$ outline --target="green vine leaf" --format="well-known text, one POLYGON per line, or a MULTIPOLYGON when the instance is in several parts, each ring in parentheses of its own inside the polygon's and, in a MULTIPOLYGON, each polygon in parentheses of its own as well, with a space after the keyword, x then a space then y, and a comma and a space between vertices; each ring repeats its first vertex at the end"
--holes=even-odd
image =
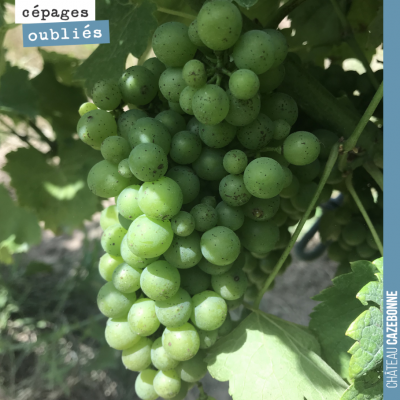
POLYGON ((379 369, 369 372, 360 378, 355 381, 346 391, 339 400, 383 400, 383 371, 381 366, 379 369))
POLYGON ((369 25, 368 29, 369 33, 368 44, 370 47, 375 48, 382 44, 383 40, 383 3, 379 8, 379 9, 375 17, 371 22, 369 25))
POLYGON ((312 299, 322 302, 315 307, 311 315, 310 328, 314 331, 318 338, 321 345, 323 358, 338 374, 344 378, 349 378, 349 373, 348 368, 350 360, 350 356, 347 351, 353 344, 351 338, 344 336, 350 324, 363 312, 367 309, 356 297, 357 294, 363 286, 372 281, 376 280, 375 274, 377 271, 376 267, 370 261, 358 261, 351 264, 352 273, 341 275, 333 279, 333 286, 329 287, 312 299))
POLYGON ((219 381, 229 381, 229 391, 234 400, 262 400, 272 398, 276 400, 302 400, 306 398, 310 400, 337 400, 347 387, 345 382, 320 358, 318 341, 304 328, 297 325, 258 311, 254 311, 245 319, 228 335, 214 345, 205 360, 211 375, 219 381))
POLYGON ((96 19, 99 20, 105 19, 110 21, 110 44, 101 44, 78 68, 76 72, 76 78, 79 80, 84 80, 85 87, 90 91, 95 82, 101 79, 107 78, 112 79, 118 79, 124 70, 127 57, 131 52, 137 59, 144 53, 146 49, 154 31, 157 27, 157 21, 154 15, 156 8, 155 4, 150 1, 145 1, 137 4, 114 2, 111 3, 104 1, 96 1, 97 12, 96 19))

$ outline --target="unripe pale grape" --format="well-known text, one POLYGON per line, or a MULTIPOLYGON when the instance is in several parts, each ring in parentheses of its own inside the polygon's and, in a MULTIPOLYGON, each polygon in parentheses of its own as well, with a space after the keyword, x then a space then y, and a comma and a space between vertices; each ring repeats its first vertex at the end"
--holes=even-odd
POLYGON ((177 367, 177 371, 180 376, 182 380, 190 383, 194 383, 202 379, 206 375, 207 371, 207 364, 202 360, 206 357, 201 350, 191 359, 183 362, 177 367))
POLYGON ((79 115, 82 116, 88 112, 91 111, 96 110, 98 109, 96 105, 92 103, 88 102, 86 102, 82 104, 79 109, 79 115))
MULTIPOLYGON (((294 175, 298 178, 301 183, 306 183, 310 182, 314 180, 319 176, 321 169, 321 164, 318 158, 317 159, 310 163, 306 165, 299 166, 295 165, 290 165, 290 169, 294 175)), ((287 167, 282 167, 285 168, 287 167)))
POLYGON ((231 150, 225 154, 223 161, 223 165, 225 169, 228 173, 236 175, 243 173, 248 163, 248 159, 246 154, 243 151, 235 149, 236 150, 231 150))
MULTIPOLYGON (((119 162, 118 167, 118 173, 123 177, 127 179, 132 179, 133 177, 133 175, 129 167, 129 162, 128 158, 126 158, 119 162)), ((139 179, 138 182, 140 182, 139 179)))
POLYGON ((244 100, 248 100, 255 96, 258 91, 260 86, 260 82, 258 76, 252 71, 248 69, 240 69, 232 73, 229 80, 229 88, 231 92, 237 99, 244 100))
POLYGON ((137 377, 135 381, 135 391, 138 397, 142 400, 155 400, 158 398, 158 394, 155 392, 153 384, 154 379, 158 371, 147 369, 140 373, 137 377))
POLYGON ((130 308, 136 299, 135 293, 125 294, 118 291, 111 282, 108 282, 104 285, 103 285, 98 294, 97 300, 97 304, 101 313, 106 316, 110 318, 122 318, 127 316, 130 308))
POLYGON ((224 322, 218 330, 218 333, 219 337, 223 337, 227 335, 234 329, 235 325, 235 324, 232 320, 229 313, 228 312, 227 317, 224 322))
POLYGON ((118 197, 117 202, 117 208, 119 213, 124 217, 130 220, 135 220, 139 216, 143 214, 138 204, 139 193, 140 187, 139 185, 130 185, 123 190, 118 197))
POLYGON ((271 29, 265 29, 264 32, 268 34, 271 38, 274 46, 274 61, 272 67, 272 68, 276 68, 280 65, 282 64, 286 57, 288 52, 288 45, 285 37, 279 30, 271 29))
POLYGON ((103 233, 101 239, 101 245, 104 251, 112 256, 116 257, 120 257, 121 255, 120 249, 123 238, 127 232, 119 223, 109 226, 103 233))
POLYGON ((223 274, 233 267, 233 263, 226 265, 222 266, 213 264, 208 261, 208 260, 204 258, 199 262, 198 266, 202 271, 210 275, 219 275, 223 274))
POLYGON ((78 121, 77 130, 78 135, 81 140, 95 149, 99 150, 103 141, 108 137, 117 135, 117 125, 113 116, 106 111, 97 109, 85 113, 78 121))
POLYGON ((185 111, 182 108, 179 103, 179 101, 177 102, 168 101, 168 105, 170 109, 182 115, 186 115, 185 111))
POLYGON ((298 179, 294 174, 292 177, 292 180, 289 186, 283 189, 282 190, 279 195, 280 195, 280 197, 287 199, 294 197, 299 191, 300 185, 300 183, 298 179))
POLYGON ((191 168, 184 166, 175 166, 170 169, 166 175, 178 183, 182 191, 183 197, 183 204, 189 203, 195 199, 198 195, 200 191, 200 182, 198 177, 191 168))
POLYGON ((165 23, 159 26, 154 33, 152 41, 153 50, 159 60, 169 67, 180 67, 193 58, 196 52, 197 48, 190 40, 188 34, 188 28, 182 23, 173 21, 165 23))
POLYGON ((182 70, 182 76, 188 86, 195 88, 199 88, 206 84, 207 80, 207 76, 204 64, 198 60, 189 60, 184 66, 182 70))
POLYGON ((251 197, 251 195, 244 184, 243 175, 234 175, 230 174, 223 178, 220 183, 219 188, 219 192, 222 199, 225 203, 233 207, 237 207, 241 206, 249 201, 251 197))
POLYGON ((260 111, 261 101, 259 95, 256 95, 252 98, 248 100, 240 100, 233 96, 233 95, 228 89, 227 93, 229 100, 229 111, 226 117, 226 121, 231 124, 235 126, 244 126, 249 124, 256 119, 260 111))
POLYGON ((186 130, 186 123, 184 118, 178 113, 172 110, 164 110, 155 116, 155 119, 163 124, 169 131, 171 135, 172 136, 173 136, 178 132, 186 130))
POLYGON ((92 90, 92 97, 93 101, 97 107, 103 110, 113 110, 118 107, 122 99, 122 96, 118 85, 111 80, 107 79, 103 79, 95 83, 92 90))
POLYGON ((221 148, 227 146, 235 138, 237 131, 237 127, 234 126, 225 121, 223 121, 216 125, 210 125, 200 124, 199 130, 199 134, 201 139, 208 147, 213 148, 221 148))
POLYGON ((273 138, 274 130, 274 126, 272 121, 269 117, 265 115, 260 113, 254 121, 247 125, 239 128, 237 137, 240 143, 246 148, 252 150, 259 150, 266 146, 273 138))
POLYGON ((172 160, 181 165, 193 163, 200 155, 202 150, 202 145, 201 141, 198 136, 190 131, 185 130, 175 134, 172 139, 171 147, 170 156, 172 160))
POLYGON ((216 341, 218 337, 218 331, 217 329, 213 331, 205 331, 198 329, 198 333, 200 338, 200 349, 206 349, 211 347, 216 341))
POLYGON ((125 102, 137 105, 145 105, 151 102, 157 96, 157 82, 153 73, 143 66, 137 66, 137 65, 127 69, 122 75, 119 81, 119 88, 122 94, 122 97, 125 102))
POLYGON ((192 102, 192 107, 194 115, 201 123, 211 125, 216 125, 225 119, 229 111, 229 100, 228 96, 224 90, 218 86, 213 84, 207 84, 202 87, 194 94, 192 102))
POLYGON ((128 157, 131 151, 131 148, 127 140, 122 137, 118 136, 110 136, 103 141, 101 145, 101 153, 104 159, 109 161, 115 164, 119 164, 119 162, 128 157))
POLYGON ((132 109, 125 112, 118 118, 118 123, 117 121, 119 134, 127 140, 128 140, 128 135, 133 126, 139 119, 148 117, 148 115, 145 111, 137 109, 132 109))
POLYGON ((198 31, 198 23, 196 18, 189 26, 188 30, 188 34, 189 38, 194 45, 200 48, 201 47, 206 47, 204 43, 200 38, 198 31))
POLYGON ((106 253, 100 258, 99 265, 99 273, 104 280, 108 281, 112 281, 112 275, 114 271, 124 260, 120 257, 114 257, 106 253))
POLYGON ((116 205, 112 205, 102 210, 100 217, 100 225, 102 230, 104 231, 110 226, 116 223, 118 223, 118 213, 116 205))
POLYGON ((278 119, 278 120, 273 121, 273 131, 274 131, 273 135, 273 139, 278 140, 282 140, 286 138, 289 135, 291 127, 286 121, 278 119))
POLYGON ((139 372, 144 370, 150 366, 151 362, 151 351, 152 341, 146 337, 142 337, 136 344, 122 352, 122 361, 125 367, 130 370, 139 372))
POLYGON ((152 258, 142 258, 137 256, 133 253, 131 251, 129 248, 127 240, 127 236, 126 234, 122 241, 121 246, 121 256, 124 262, 133 267, 142 269, 146 267, 148 265, 155 261, 157 261, 158 257, 152 258))
POLYGON ((187 85, 185 81, 182 76, 182 68, 167 68, 161 75, 159 81, 159 88, 161 92, 168 101, 178 102, 181 94, 183 90, 187 85))
POLYGON ((155 77, 156 81, 158 81, 160 77, 161 73, 165 71, 166 67, 157 57, 153 57, 144 61, 142 65, 150 71, 152 72, 155 77))
POLYGON ((169 356, 162 345, 162 337, 158 337, 154 342, 151 349, 151 359, 153 364, 157 369, 162 370, 168 370, 176 368, 180 361, 176 360, 169 356))
POLYGON ((285 120, 288 124, 292 126, 296 121, 298 117, 298 109, 297 104, 294 99, 290 96, 284 93, 275 92, 268 95, 262 96, 261 101, 261 112, 268 116, 274 121, 278 119, 285 120))
POLYGON ((306 165, 311 163, 318 158, 320 151, 320 143, 317 137, 312 134, 312 133, 304 131, 299 131, 293 133, 286 138, 283 145, 283 154, 286 160, 292 164, 301 166, 306 165))
POLYGON ((198 293, 200 293, 210 288, 211 284, 211 279, 210 275, 206 273, 201 270, 196 266, 189 269, 180 270, 181 283, 181 287, 188 292, 192 296, 198 293))
POLYGON ((254 221, 248 218, 245 218, 245 222, 238 232, 240 236, 242 245, 248 250, 255 253, 267 253, 275 248, 275 246, 279 239, 279 231, 278 227, 269 221, 254 221))
POLYGON ((171 227, 175 235, 181 236, 182 237, 186 237, 188 236, 194 231, 195 227, 195 221, 193 216, 189 213, 184 211, 180 211, 179 213, 174 216, 171 220, 171 227))
POLYGON ((136 344, 140 340, 140 336, 132 332, 130 328, 126 318, 110 318, 107 322, 105 333, 105 338, 109 346, 117 350, 124 350, 129 348, 136 344))
POLYGON ((357 246, 365 240, 367 236, 367 230, 364 224, 357 220, 352 219, 342 230, 342 237, 345 242, 346 243, 351 246, 357 246))
POLYGON ((268 199, 261 199, 256 197, 252 197, 248 203, 243 206, 244 215, 249 218, 255 221, 264 221, 269 220, 275 216, 278 211, 280 207, 280 196, 276 196, 268 199))
POLYGON ((160 325, 160 321, 158 319, 156 315, 155 308, 155 303, 153 300, 146 298, 141 298, 136 301, 132 306, 129 312, 127 319, 131 330, 138 335, 143 336, 149 336, 156 332, 160 325))
POLYGON ((217 217, 217 226, 223 226, 227 227, 232 230, 235 231, 241 227, 244 221, 244 215, 243 210, 239 207, 234 207, 229 205, 222 200, 216 207, 217 217))
POLYGON ((334 132, 324 129, 317 129, 313 131, 313 133, 317 138, 319 140, 321 149, 320 151, 319 158, 324 160, 328 159, 330 151, 334 144, 338 141, 338 137, 334 132))
POLYGON ((217 214, 214 208, 205 204, 198 204, 193 207, 190 213, 193 217, 195 222, 195 229, 200 232, 204 232, 216 226, 217 222, 217 214))
POLYGON ((240 36, 242 28, 242 18, 240 12, 236 6, 229 1, 223 0, 214 0, 203 5, 197 17, 197 26, 199 37, 207 47, 213 50, 225 50, 233 46, 240 36))
POLYGON ((204 233, 201 239, 201 248, 203 256, 210 262, 217 265, 228 265, 236 260, 240 252, 240 240, 234 232, 228 228, 220 226, 211 229, 204 233))
POLYGON ((270 69, 262 74, 258 75, 260 86, 259 91, 263 94, 267 94, 279 87, 283 80, 285 76, 285 68, 283 65, 279 65, 278 67, 270 69))
POLYGON ((223 167, 223 159, 226 152, 222 149, 215 149, 209 148, 204 146, 200 155, 192 165, 194 170, 199 178, 209 181, 218 181, 228 174, 223 167))
POLYGON ((123 263, 114 270, 112 280, 115 288, 122 293, 129 293, 136 292, 140 287, 140 278, 142 270, 137 267, 132 267, 125 263, 123 263))
POLYGON ((154 379, 153 384, 154 389, 158 395, 166 399, 171 399, 179 393, 181 386, 181 380, 178 374, 175 370, 168 370, 166 371, 159 371, 154 379))
POLYGON ((211 279, 211 283, 213 290, 226 300, 235 300, 243 296, 246 290, 248 283, 245 272, 241 270, 241 266, 237 267, 230 268, 226 273, 219 275, 213 275, 211 279))
POLYGON ((190 86, 186 86, 181 93, 179 99, 179 103, 182 109, 185 113, 190 115, 194 115, 194 113, 192 107, 192 103, 193 97, 197 91, 199 89, 190 86))
POLYGON ((180 275, 176 267, 172 266, 167 261, 161 260, 153 263, 147 266, 142 273, 140 282, 143 292, 151 299, 157 301, 165 300, 175 295, 179 289, 180 283, 180 275))

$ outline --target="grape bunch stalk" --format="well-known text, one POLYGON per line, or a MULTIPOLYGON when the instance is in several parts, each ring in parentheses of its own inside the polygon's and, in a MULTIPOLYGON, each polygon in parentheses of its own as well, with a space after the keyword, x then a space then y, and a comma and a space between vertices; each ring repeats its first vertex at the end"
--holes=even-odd
MULTIPOLYGON (((179 22, 167 22, 157 28, 151 44, 156 56, 126 70, 117 82, 105 78, 94 85, 92 92, 93 103, 84 103, 79 110, 80 116, 77 131, 82 141, 101 153, 104 159, 92 167, 87 180, 90 191, 102 198, 115 198, 115 204, 102 210, 100 222, 103 231, 101 244, 105 252, 99 263, 99 272, 106 282, 100 290, 97 300, 99 309, 108 319, 105 336, 110 347, 122 351, 122 362, 127 369, 139 372, 135 384, 136 393, 142 400, 167 399, 183 399, 190 388, 206 375, 205 353, 218 339, 230 333, 237 323, 229 312, 244 303, 252 303, 273 285, 264 286, 293 236, 288 229, 298 223, 319 188, 316 181, 320 176, 332 145, 340 139, 335 133, 322 129, 311 132, 294 128, 299 112, 295 99, 277 90, 285 76, 284 63, 288 50, 285 38, 277 29, 244 30, 241 12, 229 0, 214 0, 205 3, 189 27, 179 22)), ((376 253, 369 240, 361 241, 362 220, 346 208, 341 214, 342 223, 352 229, 343 229, 343 239, 330 245, 330 253, 349 252, 357 251, 373 259, 376 253)), ((334 170, 313 209, 329 200, 333 190, 344 183, 341 171, 334 170)), ((290 255, 278 272, 283 272, 291 262, 290 255)))

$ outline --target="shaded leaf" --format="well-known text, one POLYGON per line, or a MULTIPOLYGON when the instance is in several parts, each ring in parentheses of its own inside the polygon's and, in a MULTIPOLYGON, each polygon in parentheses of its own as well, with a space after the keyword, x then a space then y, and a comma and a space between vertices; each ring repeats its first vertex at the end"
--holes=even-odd
POLYGON ((239 5, 247 9, 255 5, 260 0, 233 0, 239 5))
POLYGON ((339 400, 383 400, 383 375, 382 366, 376 370, 374 371, 369 371, 368 373, 355 381, 346 391, 339 400))
POLYGON ((341 275, 333 279, 333 286, 329 287, 313 298, 314 300, 323 302, 315 307, 311 315, 310 328, 314 331, 318 338, 321 345, 323 359, 340 375, 344 378, 348 378, 348 369, 350 358, 348 350, 353 344, 351 338, 344 336, 350 324, 368 307, 362 305, 356 298, 357 294, 363 286, 372 281, 376 280, 375 274, 376 268, 370 261, 358 261, 351 264, 352 273, 341 275))
POLYGON ((245 319, 228 335, 214 345, 205 360, 211 375, 219 381, 229 381, 230 393, 234 400, 260 400, 264 399, 285 400, 301 400, 305 397, 309 400, 337 400, 347 387, 346 383, 323 361, 317 353, 319 349, 316 339, 303 328, 270 315, 255 311, 245 319))
POLYGON ((369 46, 375 48, 379 46, 383 41, 383 5, 381 5, 375 17, 371 22, 368 27, 369 33, 369 40, 368 42, 369 46))
POLYGON ((125 63, 128 55, 131 53, 138 58, 145 52, 153 33, 157 26, 157 21, 154 15, 156 8, 155 4, 149 1, 145 1, 137 4, 114 2, 108 4, 104 1, 96 1, 96 20, 106 19, 110 21, 110 44, 102 44, 77 68, 76 77, 79 80, 84 80, 86 88, 90 90, 96 81, 106 78, 113 79, 118 79, 125 69, 125 63))

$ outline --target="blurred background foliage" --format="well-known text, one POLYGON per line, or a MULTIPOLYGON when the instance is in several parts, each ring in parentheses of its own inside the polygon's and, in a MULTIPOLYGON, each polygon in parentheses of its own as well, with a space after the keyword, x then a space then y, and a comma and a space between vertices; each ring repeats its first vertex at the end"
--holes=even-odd
MULTIPOLYGON (((89 191, 86 185, 86 176, 91 166, 101 159, 99 153, 79 141, 76 132, 79 105, 85 101, 94 82, 105 77, 119 77, 124 69, 151 56, 151 35, 159 24, 174 19, 189 25, 204 0, 136 0, 126 1, 96 0, 96 19, 110 19, 111 43, 99 46, 91 45, 37 48, 22 48, 22 28, 14 23, 14 1, 0 0, 0 301, 0 399, 73 399, 104 398, 135 399, 132 373, 125 371, 117 360, 119 354, 104 344, 104 319, 100 319, 94 299, 102 283, 96 269, 101 250, 99 243, 98 212, 102 206, 100 200, 89 191)), ((279 25, 288 40, 290 52, 297 54, 324 86, 351 107, 363 110, 374 93, 373 79, 365 73, 370 64, 377 82, 382 81, 382 0, 236 0, 244 15, 265 27, 281 20, 283 8, 291 12, 279 25)))

